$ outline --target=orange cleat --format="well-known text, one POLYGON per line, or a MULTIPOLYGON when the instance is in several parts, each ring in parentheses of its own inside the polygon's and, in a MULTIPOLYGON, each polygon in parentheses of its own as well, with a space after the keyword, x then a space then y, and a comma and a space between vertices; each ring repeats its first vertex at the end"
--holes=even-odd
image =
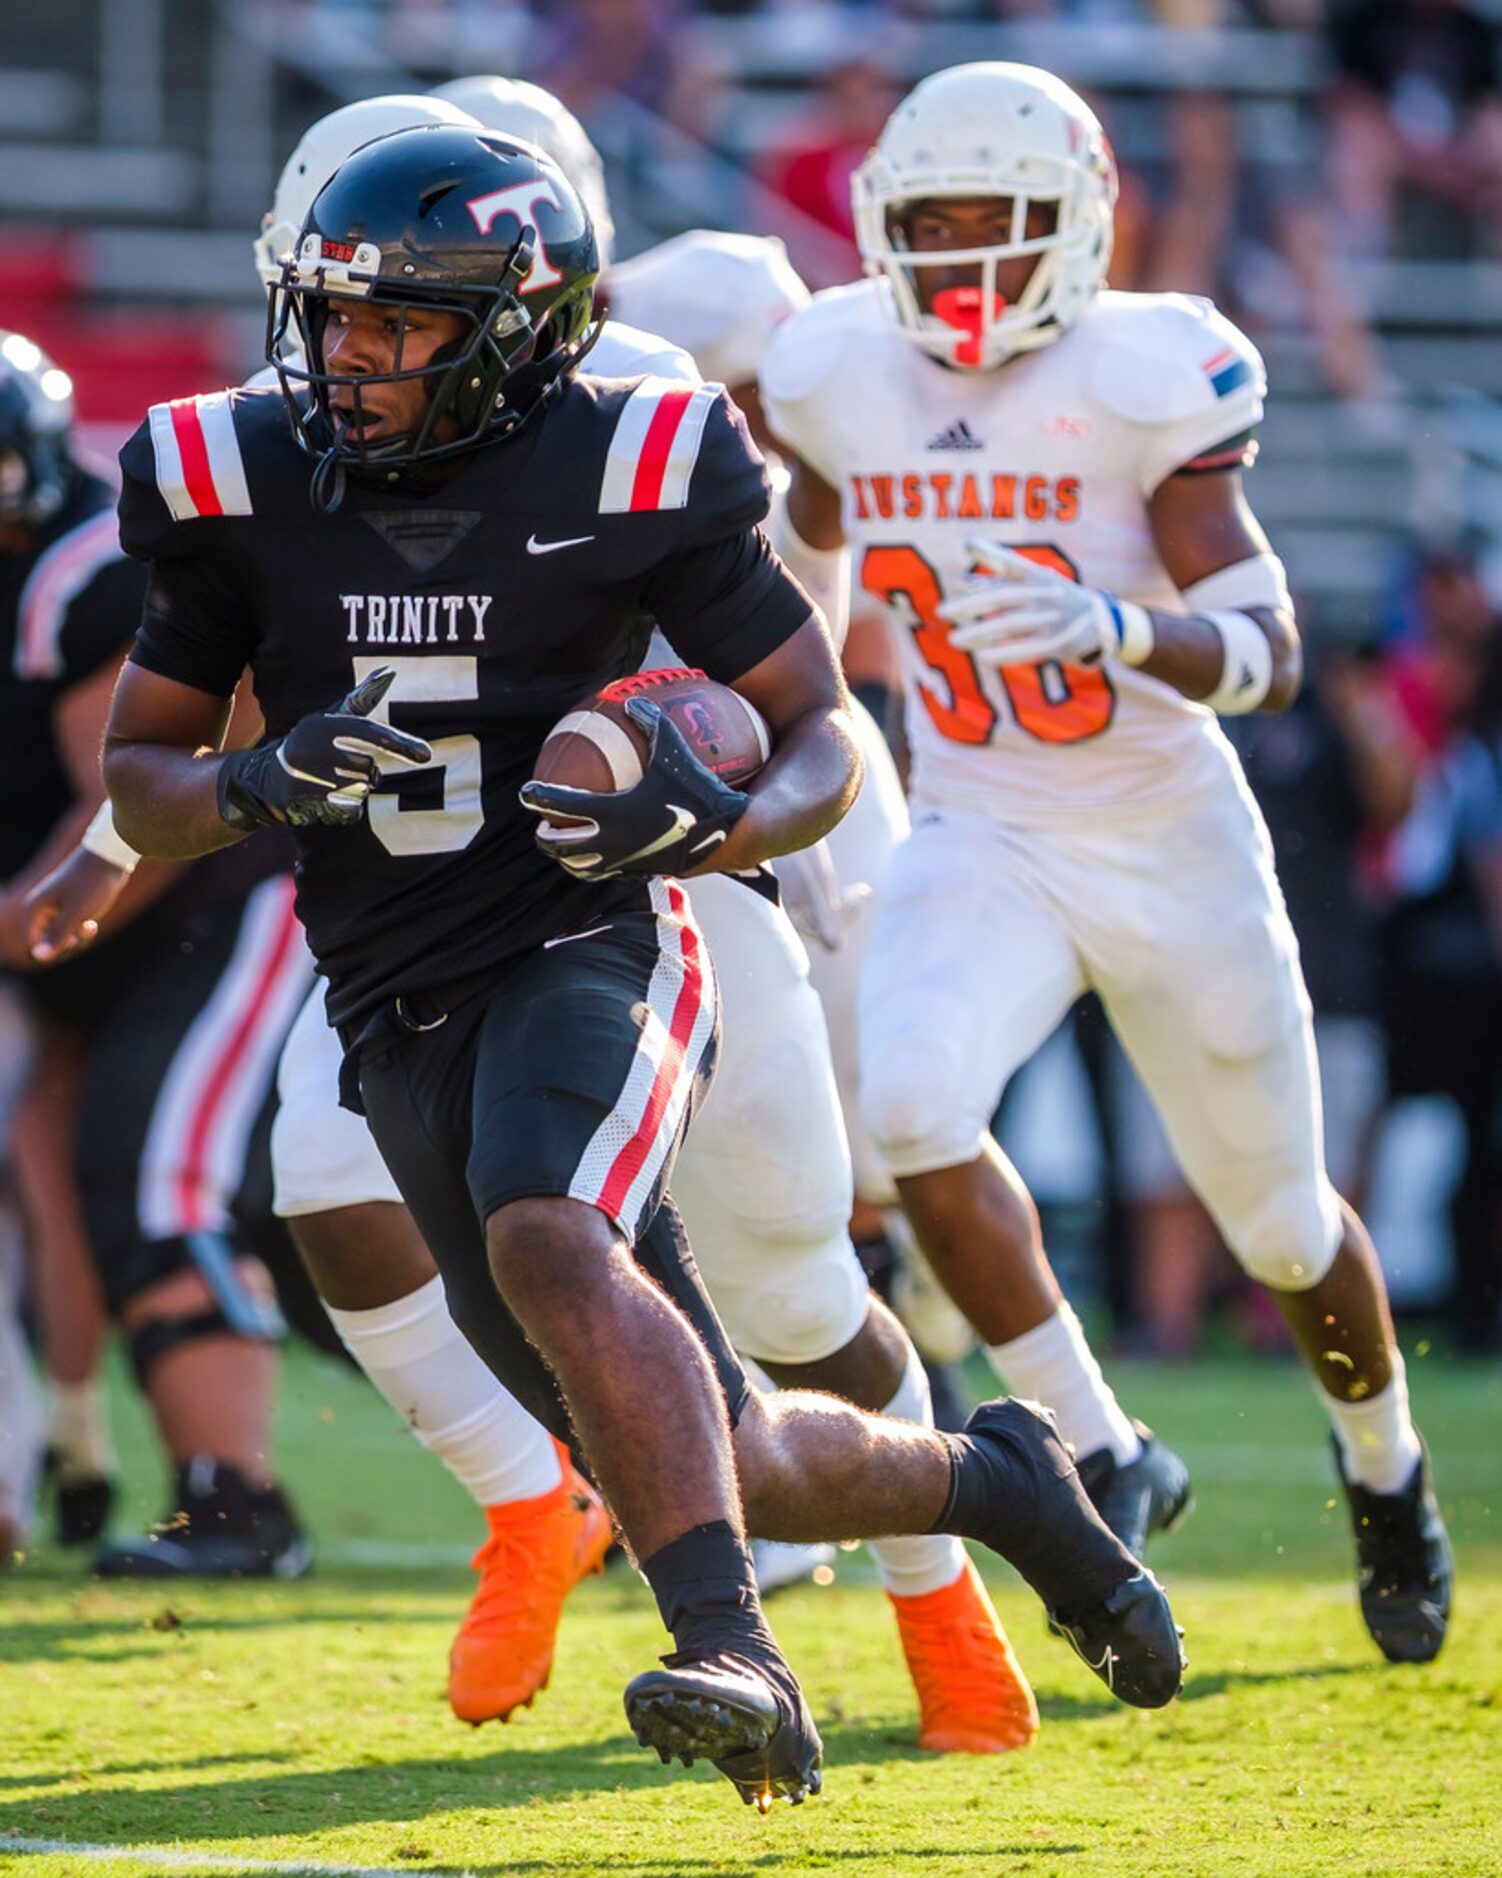
POLYGON ((471 1562, 481 1579, 450 1651, 449 1700, 456 1717, 477 1726, 492 1719, 507 1720, 517 1707, 529 1706, 550 1678, 558 1623, 569 1591, 584 1577, 600 1571, 612 1540, 611 1523, 603 1502, 561 1449, 563 1477, 558 1487, 532 1499, 485 1508, 490 1535, 471 1562))
POLYGON ((968 1562, 953 1584, 927 1594, 905 1597, 889 1593, 896 1614, 905 1656, 920 1699, 920 1746, 939 1752, 1002 1753, 1027 1747, 1035 1740, 1040 1722, 1034 1697, 973 1563, 968 1562))

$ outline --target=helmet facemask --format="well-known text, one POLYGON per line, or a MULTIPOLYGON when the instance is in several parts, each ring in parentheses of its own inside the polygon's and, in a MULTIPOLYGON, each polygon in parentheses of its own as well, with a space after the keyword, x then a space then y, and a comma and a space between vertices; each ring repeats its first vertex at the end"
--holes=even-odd
POLYGON ((474 128, 436 125, 401 130, 365 145, 334 173, 316 198, 269 299, 267 347, 299 446, 317 459, 312 498, 321 509, 336 504, 349 473, 387 487, 431 488, 445 463, 512 435, 579 364, 599 329, 591 323, 599 253, 587 212, 563 173, 539 149, 474 128), (333 317, 340 307, 350 311, 349 328, 334 341, 333 317))
POLYGON ((855 173, 852 185, 855 231, 867 274, 888 282, 900 324, 915 343, 947 364, 985 370, 1056 340, 1081 315, 1105 280, 1111 252, 1117 186, 1115 168, 1103 132, 1086 105, 1055 80, 1025 67, 982 64, 951 69, 924 82, 894 114, 878 144, 855 173), (905 219, 920 204, 947 201, 1009 201, 1010 238, 993 245, 915 252, 905 244, 905 219), (962 319, 944 318, 919 290, 924 269, 978 268, 980 280, 962 319), (1011 304, 998 304, 997 275, 1004 266, 1031 255, 1035 261, 1025 287, 1011 304), (1053 209, 1054 227, 1047 234, 1027 236, 1029 208, 1044 204, 1053 209))

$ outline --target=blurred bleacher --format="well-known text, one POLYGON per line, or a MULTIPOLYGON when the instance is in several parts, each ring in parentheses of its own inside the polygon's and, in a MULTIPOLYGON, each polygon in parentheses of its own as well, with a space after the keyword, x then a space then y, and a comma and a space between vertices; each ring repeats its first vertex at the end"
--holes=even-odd
MULTIPOLYGON (((423 89, 451 74, 440 37, 400 63, 369 25, 377 9, 281 0, 65 0, 24 10, 18 1, 8 12, 0 111, 0 321, 33 332, 74 374, 85 419, 117 434, 152 399, 242 376, 260 357, 261 319, 248 245, 283 157, 308 122, 340 102, 379 91, 423 89)), ((1443 535, 1502 514, 1502 263, 1417 258, 1370 266, 1356 283, 1394 384, 1379 405, 1341 403, 1324 385, 1311 338, 1274 321, 1260 334, 1274 387, 1256 483, 1257 504, 1319 626, 1346 635, 1368 632, 1400 546, 1415 531, 1443 535)), ((904 78, 973 57, 1012 57, 1049 66, 1106 101, 1122 160, 1150 180, 1166 161, 1163 100, 1177 91, 1215 92, 1231 100, 1241 158, 1295 189, 1322 187, 1307 157, 1309 114, 1322 79, 1318 43, 1298 32, 1034 20, 993 26, 878 27, 881 56, 904 78)), ((608 160, 625 253, 697 222, 789 230, 790 209, 750 179, 751 166, 803 108, 828 46, 749 16, 696 19, 692 58, 717 84, 699 137, 665 124, 628 98, 588 113, 608 160)), ((490 48, 472 33, 465 47, 471 69, 526 60, 514 30, 490 48)))

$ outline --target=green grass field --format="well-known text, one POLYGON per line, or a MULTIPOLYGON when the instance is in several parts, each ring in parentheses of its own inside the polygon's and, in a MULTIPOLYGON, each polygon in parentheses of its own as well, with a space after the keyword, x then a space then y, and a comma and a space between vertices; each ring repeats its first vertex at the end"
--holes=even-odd
MULTIPOLYGON (((1320 1415, 1300 1372, 1283 1361, 1205 1363, 1177 1371, 1118 1365, 1123 1398, 1172 1438, 1196 1470, 1197 1513, 1153 1555, 1187 1630, 1191 1667, 1184 1700, 1152 1715, 1120 1709, 1045 1630, 1032 1597, 998 1568, 994 1594, 1039 1692, 1045 1731, 1033 1751, 1002 1759, 930 1756, 918 1751, 908 1684, 882 1598, 861 1555, 844 1558, 836 1586, 782 1594, 771 1616, 803 1679, 827 1746, 824 1797, 758 1819, 709 1768, 665 1770, 624 1732, 619 1692, 665 1643, 645 1588, 623 1573, 582 1586, 566 1616, 552 1689, 511 1727, 470 1731, 451 1720, 442 1696, 446 1643, 465 1601, 476 1516, 353 1374, 302 1355, 291 1360, 282 1416, 284 1470, 322 1544, 317 1575, 302 1584, 113 1589, 86 1583, 81 1561, 40 1546, 0 1592, 0 1872, 22 1878, 261 1870, 545 1875, 842 1873, 849 1878, 1153 1878, 1502 1873, 1502 1374, 1411 1353, 1410 1375, 1459 1553, 1461 1592, 1448 1652, 1428 1671, 1385 1667, 1360 1628, 1320 1415)), ((120 1414, 137 1522, 156 1512, 156 1473, 133 1408, 120 1414)))

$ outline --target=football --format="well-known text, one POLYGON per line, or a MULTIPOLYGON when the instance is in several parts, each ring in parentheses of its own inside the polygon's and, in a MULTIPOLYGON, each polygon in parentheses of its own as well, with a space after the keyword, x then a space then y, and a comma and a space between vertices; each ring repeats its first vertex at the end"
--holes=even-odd
POLYGON ((769 729, 758 711, 735 691, 690 668, 667 668, 637 673, 609 685, 584 700, 558 722, 544 741, 534 772, 535 779, 601 793, 625 790, 640 780, 649 749, 648 736, 628 716, 625 705, 634 697, 649 697, 666 712, 700 760, 725 783, 738 787, 755 775, 767 760, 771 745, 769 729))

